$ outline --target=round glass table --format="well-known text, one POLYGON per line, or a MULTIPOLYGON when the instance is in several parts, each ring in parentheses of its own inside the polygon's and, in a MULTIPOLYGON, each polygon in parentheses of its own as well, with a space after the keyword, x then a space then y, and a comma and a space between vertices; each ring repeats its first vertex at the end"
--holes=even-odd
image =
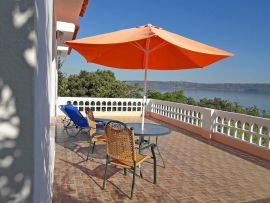
POLYGON ((161 158, 163 163, 163 167, 165 168, 165 163, 163 158, 160 152, 158 145, 158 137, 161 136, 168 135, 171 131, 172 130, 162 125, 151 123, 146 123, 144 124, 144 128, 142 131, 141 127, 141 123, 127 123, 127 126, 133 129, 134 131, 134 135, 139 137, 139 149, 140 153, 143 153, 143 150, 152 144, 150 143, 150 139, 151 137, 155 137, 156 139, 156 148, 161 158), (148 137, 148 140, 144 140, 146 139, 143 137, 148 137), (148 145, 148 146, 144 146, 145 143, 149 144, 148 145))
POLYGON ((150 123, 146 123, 144 124, 144 128, 142 131, 141 127, 141 123, 127 123, 127 126, 131 128, 133 128, 135 136, 155 136, 155 137, 169 134, 171 131, 170 129, 164 126, 158 124, 150 123))

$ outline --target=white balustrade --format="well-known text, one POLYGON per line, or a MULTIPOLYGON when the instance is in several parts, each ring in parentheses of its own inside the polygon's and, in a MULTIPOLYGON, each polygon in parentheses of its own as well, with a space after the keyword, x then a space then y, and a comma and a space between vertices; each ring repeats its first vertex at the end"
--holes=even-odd
MULTIPOLYGON (((142 111, 142 99, 128 98, 102 98, 80 97, 59 97, 57 103, 57 105, 73 104, 75 106, 84 114, 84 113, 86 109, 90 109, 98 116, 140 116, 142 111)), ((57 107, 57 115, 61 115, 62 114, 61 110, 57 107)))
POLYGON ((232 137, 232 138, 240 140, 251 144, 256 145, 261 147, 270 148, 270 131, 269 133, 270 125, 270 120, 268 119, 236 113, 228 112, 218 110, 214 110, 214 115, 216 120, 214 126, 215 124, 215 132, 219 133, 223 135, 232 137))
POLYGON ((149 103, 148 111, 149 109, 149 111, 157 114, 163 116, 186 123, 192 125, 202 128, 207 128, 208 131, 210 126, 208 120, 212 118, 208 116, 212 114, 212 109, 204 108, 196 106, 188 105, 179 103, 164 101, 159 100, 151 99, 149 103), (207 127, 204 125, 208 123, 207 127))
MULTIPOLYGON (((150 112, 194 126, 195 126, 209 132, 217 133, 250 144, 268 149, 270 149, 270 119, 261 118, 247 115, 217 110, 195 106, 172 102, 151 99, 147 99, 146 112, 150 112)), ((122 98, 94 98, 72 97, 59 97, 57 104, 61 105, 70 103, 78 107, 81 112, 84 112, 87 108, 91 108, 94 111, 95 115, 114 116, 141 116, 142 108, 142 99, 122 98)), ((61 112, 58 108, 57 116, 61 114, 61 112)))
POLYGON ((229 112, 195 106, 165 101, 150 99, 148 110, 151 112, 179 121, 192 125, 196 126, 205 130, 208 131, 231 137, 232 138, 261 147, 265 148, 270 149, 270 119, 229 112))

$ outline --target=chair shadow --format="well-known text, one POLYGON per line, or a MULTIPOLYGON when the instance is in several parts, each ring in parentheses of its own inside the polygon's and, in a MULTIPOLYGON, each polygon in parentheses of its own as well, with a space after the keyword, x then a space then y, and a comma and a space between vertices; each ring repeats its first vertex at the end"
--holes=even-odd
MULTIPOLYGON (((89 135, 83 131, 76 136, 71 136, 76 133, 75 129, 68 130, 64 130, 66 134, 60 136, 60 138, 57 144, 77 154, 82 160, 82 161, 75 163, 62 159, 59 159, 62 161, 78 169, 88 176, 101 190, 102 186, 97 182, 95 178, 103 180, 104 170, 105 172, 105 167, 103 163, 95 159, 101 160, 106 158, 106 143, 100 142, 96 144, 93 154, 91 153, 92 147, 87 143, 88 146, 81 146, 80 143, 89 141, 89 135), (86 162, 86 158, 89 151, 90 148, 89 161, 99 164, 101 164, 92 170, 79 164, 86 162)), ((130 196, 124 192, 121 188, 109 180, 113 175, 124 170, 121 168, 117 168, 109 164, 106 177, 106 182, 112 184, 119 199, 126 197, 130 198, 130 196)), ((142 178, 142 179, 148 182, 153 183, 150 179, 142 178)), ((137 178, 140 178, 140 175, 136 174, 137 178)), ((153 164, 154 163, 146 162, 149 164, 153 164)), ((128 170, 127 171, 129 173, 133 173, 128 170)), ((132 181, 130 178, 130 185, 132 181)))
POLYGON ((82 131, 80 134, 75 137, 68 134, 61 135, 56 137, 56 143, 61 146, 62 146, 67 149, 68 149, 73 152, 74 152, 80 157, 85 160, 86 160, 89 150, 90 150, 89 156, 90 160, 91 158, 100 159, 105 159, 106 152, 105 145, 100 143, 96 144, 95 149, 93 153, 91 153, 92 147, 89 143, 89 136, 87 132, 82 131), (87 143, 88 146, 82 146, 78 143, 87 143))
MULTIPOLYGON (((60 160, 78 169, 85 174, 101 189, 103 188, 96 182, 96 180, 92 177, 95 177, 99 179, 103 180, 103 179, 105 168, 104 164, 102 164, 98 166, 92 170, 86 167, 79 165, 84 162, 86 161, 77 162, 79 163, 74 163, 61 159, 60 160)), ((106 180, 112 177, 112 176, 122 170, 120 169, 109 165, 107 171, 106 180)))
MULTIPOLYGON (((130 196, 124 192, 121 188, 109 180, 107 179, 106 178, 107 182, 108 182, 113 185, 113 187, 117 188, 116 189, 115 191, 117 194, 119 199, 126 197, 130 199, 130 196)), ((145 176, 141 177, 138 173, 137 171, 136 175, 136 179, 138 178, 142 179, 147 182, 150 183, 154 184, 153 181, 152 179, 152 181, 150 180, 145 178, 145 176)), ((127 172, 128 173, 130 173, 132 175, 132 171, 128 169, 127 172)), ((130 179, 130 185, 132 182, 132 177, 130 179)), ((136 180, 135 182, 135 188, 136 186, 136 180)), ((130 186, 130 190, 131 192, 131 188, 130 186)), ((151 162, 146 162, 149 163, 151 162)))
MULTIPOLYGON (((72 163, 72 162, 61 159, 60 160, 78 169, 88 176, 102 191, 102 187, 93 177, 103 180, 103 178, 105 170, 105 165, 99 162, 95 161, 94 162, 99 164, 101 164, 92 170, 86 167, 79 165, 84 162, 86 161, 81 161, 76 163, 72 163)), ((109 182, 116 189, 115 191, 118 196, 119 199, 124 199, 122 198, 126 197, 130 198, 131 197, 127 194, 118 186, 111 181, 109 179, 115 174, 123 170, 121 167, 121 169, 111 165, 108 165, 107 173, 106 178, 106 180, 107 184, 109 182)), ((145 181, 153 184, 153 181, 149 180, 144 177, 142 179, 145 181)), ((141 178, 139 174, 137 172, 136 176, 137 178, 141 178)), ((127 173, 133 173, 129 170, 127 170, 127 173)), ((130 181, 130 185, 132 181, 132 179, 131 178, 130 181)))
POLYGON ((92 146, 82 147, 81 145, 79 148, 76 152, 77 153, 83 154, 85 158, 85 160, 87 156, 90 149, 89 158, 90 159, 105 159, 106 157, 106 144, 97 144, 95 147, 94 151, 95 152, 91 153, 92 149, 92 146))

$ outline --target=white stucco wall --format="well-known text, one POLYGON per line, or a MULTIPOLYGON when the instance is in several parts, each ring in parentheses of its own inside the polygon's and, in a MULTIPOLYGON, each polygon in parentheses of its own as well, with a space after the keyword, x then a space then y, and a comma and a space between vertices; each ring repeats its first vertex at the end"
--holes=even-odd
POLYGON ((53 7, 53 0, 39 1, 41 0, 25 0, 21 1, 15 0, 0 0, 0 40, 0 202, 25 202, 44 203, 51 202, 52 198, 53 164, 54 165, 54 122, 55 109, 57 76, 56 63, 57 65, 53 7))
POLYGON ((52 198, 53 165, 54 163, 54 140, 51 136, 54 132, 50 128, 50 122, 52 126, 53 119, 50 119, 55 115, 56 83, 56 69, 55 34, 53 14, 53 0, 39 1, 41 0, 35 0, 35 28, 37 40, 36 46, 37 56, 37 64, 34 76, 34 151, 34 161, 33 202, 46 203, 51 202, 52 198))
POLYGON ((0 2, 0 68, 0 192, 0 202, 33 202, 33 179, 34 167, 33 163, 34 155, 34 146, 33 142, 34 132, 34 109, 33 105, 34 101, 33 82, 34 73, 36 69, 35 45, 34 10, 33 0, 16 1, 16 0, 1 1, 0 2))
MULTIPOLYGON (((52 58, 51 71, 49 79, 50 79, 50 87, 49 91, 50 103, 50 111, 51 121, 54 121, 54 119, 56 115, 56 109, 57 93, 58 79, 57 64, 57 60, 58 58, 56 57, 57 53, 57 49, 56 32, 56 19, 55 10, 53 7, 52 10, 53 13, 50 12, 52 19, 52 42, 51 44, 52 48, 51 52, 52 58)), ((56 0, 52 0, 52 2, 54 1, 56 0)))
POLYGON ((52 123, 54 120, 55 115, 56 117, 56 102, 55 102, 57 99, 57 78, 58 78, 56 69, 57 67, 56 63, 57 59, 58 58, 54 58, 52 62, 51 63, 50 73, 49 80, 50 80, 49 82, 50 86, 49 91, 50 109, 50 114, 52 123))

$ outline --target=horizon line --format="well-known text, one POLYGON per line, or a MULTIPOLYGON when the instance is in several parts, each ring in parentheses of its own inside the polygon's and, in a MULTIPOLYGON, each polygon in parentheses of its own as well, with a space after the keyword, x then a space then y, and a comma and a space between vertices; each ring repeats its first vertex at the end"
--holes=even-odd
MULTIPOLYGON (((254 85, 252 84, 266 85, 270 85, 270 83, 258 83, 260 82, 253 83, 239 82, 241 83, 237 82, 228 82, 214 83, 216 82, 212 83, 198 82, 182 81, 167 81, 163 80, 165 81, 161 80, 147 80, 147 82, 182 82, 186 83, 201 84, 249 84, 254 85)), ((121 81, 131 81, 144 82, 144 80, 122 80, 118 79, 121 81)))

